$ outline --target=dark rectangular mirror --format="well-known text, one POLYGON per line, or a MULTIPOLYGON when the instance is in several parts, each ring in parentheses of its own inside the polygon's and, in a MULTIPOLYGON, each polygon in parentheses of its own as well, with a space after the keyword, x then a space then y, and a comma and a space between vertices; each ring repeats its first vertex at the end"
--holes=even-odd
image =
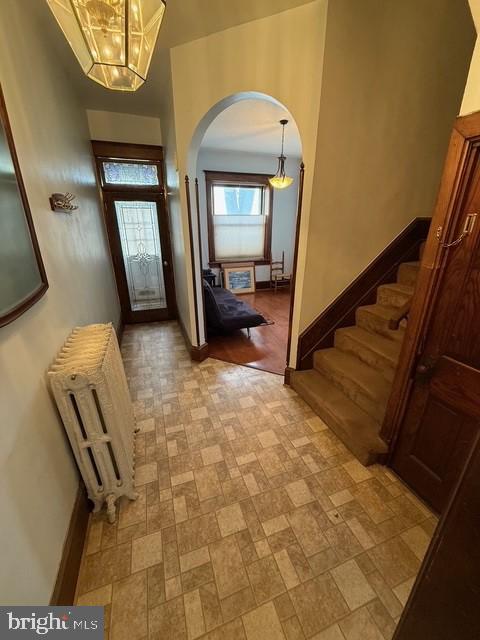
POLYGON ((0 86, 0 327, 10 323, 28 309, 43 296, 48 287, 48 283, 39 248, 23 181, 20 170, 2 91, 0 86))

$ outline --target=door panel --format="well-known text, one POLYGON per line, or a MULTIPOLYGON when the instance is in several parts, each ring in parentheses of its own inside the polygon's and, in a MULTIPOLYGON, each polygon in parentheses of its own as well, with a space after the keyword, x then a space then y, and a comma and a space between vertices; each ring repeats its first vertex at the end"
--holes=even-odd
POLYGON ((104 194, 109 238, 122 310, 122 315, 124 323, 134 323, 156 321, 175 317, 175 303, 168 222, 162 196, 155 194, 138 195, 123 192, 118 194, 112 193, 104 194))
MULTIPOLYGON (((392 465, 396 472, 437 511, 441 511, 470 453, 480 426, 480 219, 472 230, 459 244, 445 250, 444 260, 430 322, 424 341, 424 349, 420 357, 399 439, 393 456, 392 465)), ((457 224, 453 237, 460 238, 468 213, 480 213, 480 155, 478 146, 473 146, 458 207, 457 224)))

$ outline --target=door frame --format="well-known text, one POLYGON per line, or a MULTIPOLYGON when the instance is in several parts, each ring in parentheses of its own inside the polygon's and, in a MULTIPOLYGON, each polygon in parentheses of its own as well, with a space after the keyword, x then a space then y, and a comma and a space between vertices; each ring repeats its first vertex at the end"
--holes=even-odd
POLYGON ((156 145, 121 143, 109 141, 92 140, 91 143, 94 157, 99 194, 103 207, 104 219, 122 315, 122 324, 137 323, 176 319, 178 315, 175 286, 168 202, 165 184, 165 171, 163 147, 156 145), (109 206, 114 198, 137 200, 154 200, 157 204, 157 212, 162 252, 162 261, 168 261, 169 278, 164 275, 167 304, 167 312, 164 318, 158 318, 158 309, 132 313, 118 228, 109 206), (106 184, 102 162, 116 160, 121 162, 148 163, 157 167, 159 185, 150 186, 120 185, 106 184))
POLYGON ((466 116, 458 117, 455 122, 444 167, 440 188, 419 272, 415 293, 413 297, 406 334, 403 343, 397 370, 380 435, 389 444, 389 462, 393 457, 405 414, 413 387, 413 373, 422 350, 429 327, 441 280, 446 267, 448 252, 442 245, 454 240, 455 231, 463 214, 461 207, 462 195, 467 187, 466 181, 473 144, 480 142, 480 111, 466 116))
POLYGON ((172 254, 168 219, 163 196, 157 192, 122 190, 124 191, 109 191, 103 193, 105 219, 119 297, 122 314, 122 320, 124 324, 132 324, 153 322, 174 319, 176 315, 175 291, 172 267, 172 254), (131 306, 120 235, 114 209, 114 202, 121 199, 127 201, 144 201, 155 202, 157 206, 157 218, 162 256, 162 268, 163 272, 167 307, 163 309, 151 309, 140 311, 132 311, 131 306))

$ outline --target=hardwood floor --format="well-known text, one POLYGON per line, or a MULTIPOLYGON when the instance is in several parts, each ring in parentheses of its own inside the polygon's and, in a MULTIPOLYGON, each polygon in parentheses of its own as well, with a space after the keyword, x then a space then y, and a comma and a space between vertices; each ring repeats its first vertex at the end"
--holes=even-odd
POLYGON ((286 366, 286 357, 288 330, 290 295, 288 289, 279 289, 276 294, 269 290, 260 290, 253 294, 245 294, 240 297, 265 316, 267 320, 272 320, 276 324, 258 327, 251 329, 251 337, 248 338, 246 330, 240 330, 228 336, 210 336, 208 340, 210 357, 225 361, 248 366, 278 374, 283 374, 286 366))

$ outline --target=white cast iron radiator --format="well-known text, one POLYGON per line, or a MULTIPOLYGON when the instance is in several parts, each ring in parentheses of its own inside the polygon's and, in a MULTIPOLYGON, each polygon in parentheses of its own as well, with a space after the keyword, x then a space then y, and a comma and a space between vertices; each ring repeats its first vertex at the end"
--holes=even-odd
POLYGON ((98 324, 77 328, 71 333, 48 374, 53 392, 78 465, 88 491, 88 496, 94 503, 94 511, 98 511, 106 500, 109 521, 114 523, 116 511, 115 502, 122 494, 133 500, 137 497, 134 488, 134 448, 135 424, 132 404, 115 331, 111 324, 98 324))

